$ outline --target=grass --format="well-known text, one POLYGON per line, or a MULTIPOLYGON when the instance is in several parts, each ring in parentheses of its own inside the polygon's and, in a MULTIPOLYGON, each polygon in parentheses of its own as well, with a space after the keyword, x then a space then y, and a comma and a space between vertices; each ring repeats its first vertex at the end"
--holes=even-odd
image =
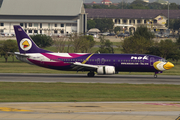
POLYGON ((104 84, 92 83, 88 84, 82 83, 7 83, 1 82, 0 85, 0 102, 54 102, 76 102, 97 101, 178 101, 180 100, 180 96, 179 92, 180 90, 180 86, 178 85, 155 85, 151 84, 147 85, 142 85, 120 84, 104 84))

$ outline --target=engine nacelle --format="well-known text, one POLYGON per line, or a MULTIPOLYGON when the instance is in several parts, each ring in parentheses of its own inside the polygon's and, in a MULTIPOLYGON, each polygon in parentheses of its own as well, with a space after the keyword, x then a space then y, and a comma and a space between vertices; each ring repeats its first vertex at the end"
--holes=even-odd
POLYGON ((97 74, 102 75, 110 75, 115 74, 115 67, 113 66, 102 66, 97 69, 97 74))

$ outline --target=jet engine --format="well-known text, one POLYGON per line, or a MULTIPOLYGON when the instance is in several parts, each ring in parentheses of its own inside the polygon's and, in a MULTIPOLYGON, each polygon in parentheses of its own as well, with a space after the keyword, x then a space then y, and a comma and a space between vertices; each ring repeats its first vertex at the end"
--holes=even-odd
POLYGON ((115 67, 113 66, 100 66, 97 70, 97 74, 102 75, 110 75, 115 74, 115 67))

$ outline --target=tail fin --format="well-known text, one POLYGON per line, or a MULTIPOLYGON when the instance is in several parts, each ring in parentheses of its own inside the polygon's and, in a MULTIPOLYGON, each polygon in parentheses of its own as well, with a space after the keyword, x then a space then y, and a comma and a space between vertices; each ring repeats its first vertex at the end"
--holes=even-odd
POLYGON ((44 50, 38 47, 34 42, 25 32, 19 25, 15 25, 14 28, 14 29, 16 36, 17 41, 19 49, 19 52, 22 53, 26 54, 27 53, 50 53, 50 51, 44 50))

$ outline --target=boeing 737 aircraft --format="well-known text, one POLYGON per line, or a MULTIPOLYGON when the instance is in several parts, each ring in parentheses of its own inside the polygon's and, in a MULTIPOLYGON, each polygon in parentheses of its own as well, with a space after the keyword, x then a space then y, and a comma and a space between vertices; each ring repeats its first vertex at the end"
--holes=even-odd
POLYGON ((19 49, 19 52, 15 52, 14 55, 15 53, 17 59, 30 64, 36 65, 47 68, 59 70, 74 71, 89 71, 88 75, 89 77, 93 77, 96 71, 96 73, 102 75, 109 75, 114 74, 120 72, 153 72, 156 74, 153 76, 157 77, 157 74, 169 69, 170 69, 175 66, 171 63, 160 57, 152 55, 140 54, 97 54, 91 53, 93 54, 87 53, 55 53, 39 48, 33 41, 25 32, 19 25, 15 25, 14 28, 18 45, 19 49))

